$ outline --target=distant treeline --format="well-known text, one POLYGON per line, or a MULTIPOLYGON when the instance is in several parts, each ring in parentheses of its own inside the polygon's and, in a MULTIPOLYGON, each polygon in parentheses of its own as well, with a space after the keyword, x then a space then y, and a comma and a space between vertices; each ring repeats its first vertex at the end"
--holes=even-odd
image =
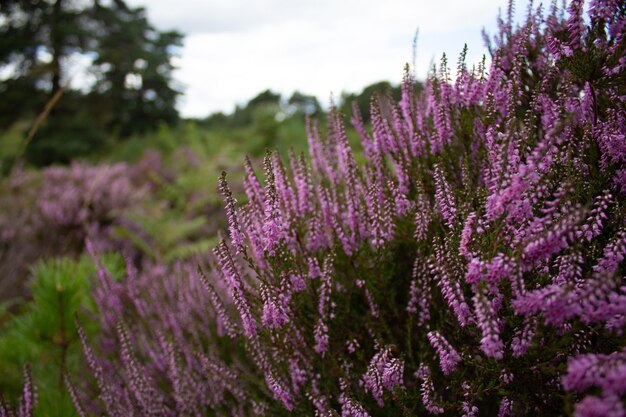
MULTIPOLYGON (((216 112, 204 118, 193 119, 201 126, 211 127, 219 125, 237 127, 250 125, 255 120, 255 114, 262 108, 273 110, 278 119, 291 116, 295 114, 316 116, 323 112, 323 108, 316 97, 296 91, 289 97, 284 97, 279 94, 268 89, 258 94, 244 105, 238 105, 232 113, 216 112)), ((343 92, 335 104, 344 115, 350 116, 353 112, 352 107, 354 102, 367 123, 369 120, 369 110, 372 97, 378 94, 388 95, 397 100, 401 97, 400 85, 393 85, 387 81, 379 81, 365 87, 359 92, 343 92)), ((421 83, 417 83, 417 88, 421 89, 421 83)))
MULTIPOLYGON (((173 66, 172 59, 181 45, 183 34, 174 31, 164 32, 158 30, 147 20, 145 9, 128 7, 123 0, 74 2, 69 0, 40 1, 36 0, 5 0, 0 3, 0 85, 0 171, 6 173, 17 159, 25 159, 30 165, 39 166, 69 162, 77 158, 93 157, 128 139, 152 135, 159 126, 174 127, 181 119, 176 108, 177 99, 183 92, 172 77, 173 66)), ((247 128, 268 143, 282 120, 305 115, 319 115, 324 111, 316 97, 296 91, 288 98, 267 89, 229 114, 218 112, 203 118, 190 120, 205 129, 247 128)), ((376 93, 387 94, 397 100, 400 94, 399 87, 384 81, 369 85, 357 93, 342 93, 335 104, 347 116, 351 115, 353 101, 366 118, 372 96, 376 93)))

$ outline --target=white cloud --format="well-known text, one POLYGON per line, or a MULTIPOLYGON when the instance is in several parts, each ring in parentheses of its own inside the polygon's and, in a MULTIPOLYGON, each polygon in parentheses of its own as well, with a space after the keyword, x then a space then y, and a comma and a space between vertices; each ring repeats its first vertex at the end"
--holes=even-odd
POLYGON ((213 111, 231 111, 237 103, 243 103, 267 87, 287 95, 296 89, 317 96, 326 103, 331 92, 338 96, 342 91, 357 91, 370 83, 381 80, 400 81, 403 64, 412 60, 412 43, 415 29, 419 27, 419 36, 416 67, 418 76, 425 77, 433 58, 437 59, 446 51, 453 65, 465 42, 469 47, 468 61, 477 62, 484 52, 481 36, 482 26, 493 29, 499 6, 505 6, 503 0, 477 0, 473 1, 433 0, 258 0, 253 1, 233 0, 228 1, 176 0, 130 0, 130 5, 147 7, 149 19, 160 29, 177 29, 187 34, 177 65, 176 77, 185 87, 185 97, 181 100, 180 109, 184 116, 204 116, 213 111))

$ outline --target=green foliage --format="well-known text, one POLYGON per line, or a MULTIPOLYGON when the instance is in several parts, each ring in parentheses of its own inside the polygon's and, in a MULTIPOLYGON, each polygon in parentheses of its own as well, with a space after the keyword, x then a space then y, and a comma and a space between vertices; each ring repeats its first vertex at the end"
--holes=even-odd
POLYGON ((25 154, 26 160, 37 166, 45 166, 55 163, 69 164, 74 159, 86 156, 101 149, 105 143, 106 135, 95 123, 89 109, 85 109, 79 94, 70 94, 62 99, 28 145, 25 154))
MULTIPOLYGON (((215 193, 215 167, 218 162, 213 160, 211 155, 219 155, 206 134, 192 122, 172 129, 164 126, 157 135, 150 136, 150 142, 160 153, 147 153, 136 163, 145 179, 149 184, 150 192, 136 205, 124 215, 125 221, 119 223, 112 230, 114 237, 130 242, 140 252, 153 260, 171 261, 207 251, 214 242, 214 236, 222 223, 219 217, 222 213, 220 198, 215 193)), ((127 148, 128 154, 141 149, 138 145, 136 149, 127 148)), ((139 145, 139 139, 135 143, 139 145)))
POLYGON ((196 254, 204 253, 216 244, 216 238, 203 238, 208 225, 206 218, 198 217, 187 220, 180 220, 178 212, 170 210, 156 217, 136 216, 131 219, 142 229, 138 231, 120 225, 115 227, 114 234, 118 237, 129 241, 140 251, 144 253, 154 260, 162 260, 169 263, 176 259, 184 259, 196 254))
POLYGON ((21 146, 23 139, 23 127, 18 124, 15 124, 6 130, 0 132, 0 175, 2 176, 8 174, 9 170, 13 165, 20 152, 21 146))
POLYGON ((90 95, 101 115, 100 120, 104 127, 122 137, 126 137, 134 133, 141 133, 152 130, 160 123, 173 124, 178 121, 178 114, 175 107, 177 96, 181 93, 173 85, 172 72, 174 68, 170 60, 174 50, 182 45, 182 35, 175 31, 159 32, 148 22, 144 8, 130 8, 121 2, 114 2, 109 8, 95 7, 95 16, 106 29, 96 48, 97 58, 94 62, 99 79, 90 95))
MULTIPOLYGON (((36 416, 67 417, 76 415, 63 381, 63 374, 79 375, 84 370, 82 353, 76 330, 74 315, 80 311, 95 312, 95 305, 90 295, 91 282, 96 270, 94 263, 88 257, 84 256, 77 260, 66 258, 41 261, 33 267, 30 288, 32 299, 21 305, 14 314, 6 309, 0 311, 0 384, 0 391, 10 398, 18 398, 22 383, 22 370, 25 364, 31 364, 34 382, 40 389, 36 416)), ((123 272, 123 262, 119 255, 107 255, 102 259, 114 276, 120 277, 123 272)), ((98 325, 94 320, 86 324, 87 334, 95 334, 98 325)))
POLYGON ((299 91, 295 91, 288 100, 287 104, 289 107, 288 113, 292 113, 296 112, 297 113, 311 115, 315 115, 319 114, 322 110, 320 105, 316 97, 314 96, 303 94, 299 91))

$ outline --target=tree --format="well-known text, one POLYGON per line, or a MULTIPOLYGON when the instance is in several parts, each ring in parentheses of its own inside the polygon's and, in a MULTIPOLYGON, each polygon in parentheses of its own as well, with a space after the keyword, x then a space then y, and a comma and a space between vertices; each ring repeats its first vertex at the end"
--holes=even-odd
POLYGON ((288 109, 289 112, 296 112, 302 114, 313 115, 317 114, 321 111, 321 107, 316 97, 311 95, 307 95, 302 93, 296 90, 287 101, 288 109))
POLYGON ((75 5, 69 6, 66 0, 46 1, 33 1, 7 0, 0 3, 0 18, 5 21, 0 27, 0 66, 11 75, 0 82, 0 91, 3 95, 0 106, 0 122, 6 125, 21 117, 28 117, 41 108, 46 99, 61 87, 68 56, 73 54, 86 52, 88 43, 87 26, 88 10, 75 5))
POLYGON ((182 35, 175 31, 159 32, 148 22, 143 8, 130 8, 120 1, 116 1, 108 8, 96 3, 95 16, 102 24, 103 32, 98 46, 96 50, 98 58, 94 60, 94 68, 98 78, 92 97, 104 116, 103 124, 109 129, 123 136, 152 129, 160 122, 170 124, 177 122, 178 116, 175 106, 177 97, 180 93, 173 85, 171 57, 175 48, 181 46, 182 35))
POLYGON ((161 123, 172 124, 177 122, 176 100, 180 92, 174 85, 172 74, 174 68, 171 59, 183 37, 179 32, 159 32, 147 21, 144 8, 130 8, 121 0, 102 3, 98 0, 79 2, 67 0, 5 0, 0 5, 0 19, 4 24, 0 26, 0 68, 6 76, 0 82, 0 123, 7 127, 20 120, 32 121, 52 95, 63 88, 63 96, 27 149, 27 159, 37 164, 66 161, 97 149, 107 135, 126 136, 156 128, 161 123), (75 68, 71 62, 78 57, 90 59, 94 62, 89 70, 97 81, 78 89, 68 86, 69 75, 75 68))
POLYGON ((262 114, 265 119, 269 115, 272 119, 280 109, 281 95, 268 89, 258 94, 247 103, 245 107, 236 106, 235 110, 232 116, 232 122, 233 126, 237 127, 249 125, 253 123, 255 119, 255 114, 262 114))

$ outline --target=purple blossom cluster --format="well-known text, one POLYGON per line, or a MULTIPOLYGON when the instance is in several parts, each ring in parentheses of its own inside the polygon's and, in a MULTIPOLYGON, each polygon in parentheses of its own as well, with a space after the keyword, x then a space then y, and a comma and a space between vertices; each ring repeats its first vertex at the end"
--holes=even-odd
POLYGON ((143 185, 137 179, 133 168, 125 163, 92 165, 82 162, 75 162, 69 166, 53 166, 37 172, 18 166, 12 172, 10 177, 0 183, 0 274, 5 278, 0 285, 1 298, 5 299, 25 295, 24 286, 31 266, 40 258, 64 255, 78 255, 84 248, 85 237, 89 236, 96 245, 108 250, 119 249, 120 245, 111 235, 111 230, 120 223, 122 213, 142 196, 143 185))
POLYGON ((109 227, 127 206, 141 196, 141 188, 133 183, 133 172, 130 166, 124 163, 91 165, 81 162, 74 162, 69 167, 55 166, 44 169, 40 176, 16 170, 10 182, 9 197, 16 201, 11 204, 0 218, 0 242, 9 243, 28 239, 33 244, 40 244, 40 252, 46 252, 43 241, 50 241, 57 245, 75 249, 82 246, 86 236, 101 241, 109 249, 113 248, 107 233, 109 227), (36 195, 28 195, 19 188, 24 188, 24 182, 36 195), (9 213, 14 208, 20 209, 20 213, 9 213))
POLYGON ((105 165, 93 166, 82 163, 74 163, 69 167, 51 167, 44 170, 42 192, 38 201, 41 212, 49 224, 59 227, 77 227, 87 224, 93 223, 94 219, 106 218, 114 211, 129 205, 133 189, 129 175, 129 167, 124 164, 105 165))
POLYGON ((379 350, 372 358, 368 366, 367 370, 362 379, 365 390, 370 393, 380 407, 384 407, 383 390, 388 390, 393 392, 396 387, 403 388, 403 384, 404 363, 402 359, 393 357, 390 347, 384 347, 379 350))
POLYGON ((1 394, 0 396, 0 417, 34 417, 34 411, 37 405, 37 389, 33 382, 30 370, 27 366, 23 371, 24 382, 21 394, 17 408, 15 410, 5 400, 1 394))
POLYGON ((311 162, 292 152, 285 163, 276 152, 265 155, 262 180, 246 159, 243 204, 237 203, 223 175, 218 183, 225 200, 229 237, 219 243, 208 261, 213 271, 202 277, 187 263, 170 270, 153 264, 135 272, 130 261, 127 276, 118 282, 101 269, 95 298, 102 314, 102 331, 97 350, 82 336, 86 357, 98 385, 98 400, 87 396, 89 408, 116 415, 201 415, 206 409, 217 415, 317 415, 322 416, 417 415, 559 415, 572 408, 575 416, 624 415, 626 296, 625 268, 626 242, 624 200, 626 173, 626 14, 620 1, 592 1, 586 18, 582 1, 572 1, 566 11, 529 6, 525 21, 516 25, 511 2, 506 18, 499 19, 500 31, 487 44, 493 59, 468 69, 462 54, 454 81, 445 59, 419 92, 413 75, 406 69, 399 103, 382 94, 371 102, 371 128, 355 110, 351 122, 362 143, 362 155, 352 149, 341 113, 332 106, 324 135, 315 119, 306 121, 311 162))
POLYGON ((219 356, 215 340, 222 338, 233 340, 246 331, 232 320, 233 305, 222 303, 228 290, 223 286, 210 281, 202 270, 196 270, 193 263, 205 263, 199 259, 188 263, 178 262, 168 268, 158 264, 144 263, 139 271, 130 257, 126 259, 127 271, 122 280, 117 280, 100 264, 98 253, 92 252, 98 266, 98 280, 94 297, 100 311, 100 334, 97 347, 88 340, 82 324, 78 323, 79 333, 88 366, 94 376, 98 391, 97 397, 92 397, 90 387, 70 376, 68 382, 75 406, 87 415, 105 413, 110 416, 151 415, 159 416, 198 415, 207 409, 217 409, 227 398, 243 404, 249 400, 249 391, 241 381, 246 364, 225 363, 219 356))
POLYGON ((457 352, 439 332, 434 331, 427 334, 427 338, 432 346, 437 352, 439 356, 440 364, 441 369, 444 375, 448 375, 454 371, 461 360, 461 358, 457 352))
POLYGON ((570 391, 583 392, 592 387, 597 387, 601 389, 601 396, 587 396, 577 407, 577 414, 582 415, 602 415, 611 416, 626 415, 626 408, 620 399, 626 392, 626 380, 624 376, 626 372, 626 354, 623 350, 607 354, 582 354, 569 360, 567 372, 562 381, 564 388, 570 391))

